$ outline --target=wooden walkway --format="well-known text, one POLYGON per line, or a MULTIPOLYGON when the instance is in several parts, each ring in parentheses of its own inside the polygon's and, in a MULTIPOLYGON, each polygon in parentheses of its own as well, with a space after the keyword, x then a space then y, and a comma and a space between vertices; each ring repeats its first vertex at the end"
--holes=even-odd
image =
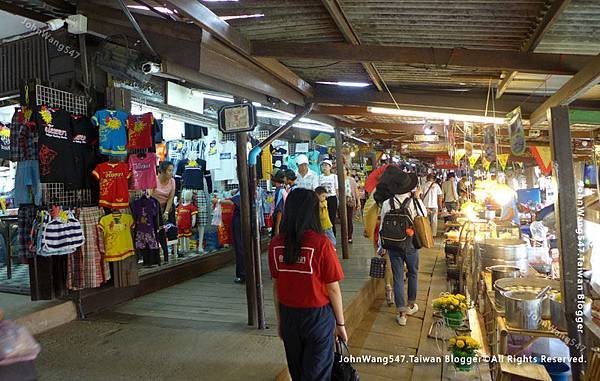
POLYGON ((388 307, 385 301, 382 288, 378 302, 365 317, 359 327, 350 338, 350 349, 353 355, 391 356, 404 358, 405 363, 375 364, 355 364, 362 380, 376 381, 397 380, 439 380, 441 376, 441 368, 427 365, 415 365, 409 361, 409 356, 421 353, 420 346, 428 343, 427 333, 429 329, 431 318, 431 299, 436 297, 441 292, 446 290, 445 279, 445 262, 443 252, 439 249, 421 249, 419 256, 419 285, 416 302, 419 306, 419 311, 414 315, 409 317, 405 327, 400 327, 395 321, 396 311, 395 307, 388 307), (436 375, 436 368, 440 368, 436 375))

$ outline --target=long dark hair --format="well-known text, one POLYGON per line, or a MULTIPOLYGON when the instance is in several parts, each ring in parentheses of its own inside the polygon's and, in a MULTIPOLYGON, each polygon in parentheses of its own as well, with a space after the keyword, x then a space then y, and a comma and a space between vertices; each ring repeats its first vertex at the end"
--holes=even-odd
POLYGON ((310 230, 321 233, 322 229, 320 221, 320 206, 318 197, 314 191, 306 189, 299 188, 293 190, 287 197, 285 204, 284 213, 281 228, 281 233, 284 237, 285 252, 284 259, 284 263, 291 264, 297 263, 300 255, 301 241, 304 234, 310 230))
POLYGON ((373 196, 377 204, 381 205, 385 201, 397 194, 401 194, 402 185, 402 178, 405 174, 399 166, 393 165, 389 165, 380 176, 376 189, 373 196))
POLYGON ((169 167, 170 166, 174 166, 173 162, 169 161, 164 161, 160 163, 158 169, 158 173, 165 173, 169 167))

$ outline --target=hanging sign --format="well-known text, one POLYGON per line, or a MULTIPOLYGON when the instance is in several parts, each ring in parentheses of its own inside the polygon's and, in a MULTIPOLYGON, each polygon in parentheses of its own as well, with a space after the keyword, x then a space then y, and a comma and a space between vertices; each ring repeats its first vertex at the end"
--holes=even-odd
POLYGON ((482 162, 483 168, 487 171, 489 171, 489 168, 491 164, 491 160, 490 162, 484 155, 482 158, 482 162))
POLYGON ((519 106, 516 109, 507 114, 506 118, 506 123, 508 126, 508 132, 510 139, 511 152, 515 155, 520 156, 524 154, 526 148, 525 133, 522 121, 521 110, 519 106))
POLYGON ((464 148, 466 152, 466 156, 469 157, 473 154, 473 124, 469 122, 464 122, 464 148))
POLYGON ((457 167, 454 162, 449 156, 444 155, 440 155, 435 157, 435 165, 436 169, 456 169, 457 167))
POLYGON ((469 163, 471 168, 473 169, 475 166, 475 165, 479 159, 479 157, 482 155, 479 153, 473 153, 469 158, 469 163))
POLYGON ((256 109, 252 104, 246 103, 248 104, 239 104, 223 106, 218 113, 218 119, 219 129, 224 133, 232 133, 253 131, 257 124, 257 114, 256 109))
POLYGON ((506 167, 510 154, 498 154, 497 156, 500 166, 503 171, 507 168, 506 167))
POLYGON ((484 134, 483 138, 484 142, 483 147, 483 156, 487 161, 491 162, 496 160, 496 145, 495 126, 491 125, 484 128, 484 134))
POLYGON ((552 157, 550 151, 550 147, 532 146, 534 147, 529 147, 534 158, 537 163, 544 174, 548 175, 552 173, 552 157))

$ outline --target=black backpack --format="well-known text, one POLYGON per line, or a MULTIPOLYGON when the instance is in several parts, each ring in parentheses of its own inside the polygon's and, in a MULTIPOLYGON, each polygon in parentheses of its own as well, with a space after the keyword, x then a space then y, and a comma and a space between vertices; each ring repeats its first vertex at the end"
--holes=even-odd
POLYGON ((389 250, 399 250, 403 251, 412 248, 418 248, 419 245, 415 242, 416 232, 413 220, 407 207, 412 198, 408 197, 399 208, 395 208, 395 195, 389 199, 391 210, 385 214, 381 223, 380 237, 383 248, 389 250), (411 237, 407 233, 407 229, 412 229, 414 233, 411 237))

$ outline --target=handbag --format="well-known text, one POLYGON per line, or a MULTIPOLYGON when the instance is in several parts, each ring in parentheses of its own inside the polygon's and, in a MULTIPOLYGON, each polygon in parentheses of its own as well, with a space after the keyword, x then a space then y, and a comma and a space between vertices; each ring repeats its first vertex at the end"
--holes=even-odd
POLYGON ((431 226, 430 222, 428 218, 422 209, 420 203, 414 197, 413 200, 417 214, 418 215, 413 219, 415 228, 417 237, 418 236, 421 246, 427 248, 435 248, 435 243, 431 226), (418 214, 421 213, 421 215, 418 214))
POLYGON ((345 362, 341 360, 345 357, 349 357, 350 353, 346 342, 338 338, 335 348, 334 357, 334 362, 331 377, 331 381, 360 381, 357 371, 353 367, 350 362, 345 362), (348 356, 344 356, 344 348, 347 355, 348 356))
POLYGON ((384 258, 377 256, 371 259, 369 274, 371 278, 384 278, 385 276, 386 266, 386 262, 385 258, 384 258))

